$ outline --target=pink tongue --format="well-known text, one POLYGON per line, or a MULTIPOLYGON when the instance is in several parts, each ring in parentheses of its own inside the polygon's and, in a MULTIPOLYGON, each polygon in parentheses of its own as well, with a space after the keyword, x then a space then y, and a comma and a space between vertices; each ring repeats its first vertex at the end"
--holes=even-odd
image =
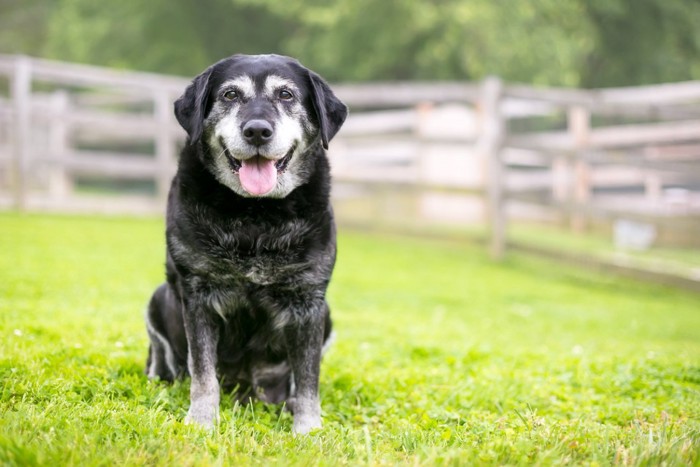
POLYGON ((274 189, 277 179, 277 170, 275 166, 275 161, 259 156, 242 161, 242 165, 239 171, 239 175, 241 183, 246 191, 252 195, 257 196, 263 195, 274 189))

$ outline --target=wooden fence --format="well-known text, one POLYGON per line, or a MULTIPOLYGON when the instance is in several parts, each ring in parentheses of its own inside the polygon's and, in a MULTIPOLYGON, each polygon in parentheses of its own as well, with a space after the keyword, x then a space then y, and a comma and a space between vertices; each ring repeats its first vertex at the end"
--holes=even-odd
POLYGON ((496 78, 488 83, 489 131, 486 159, 491 163, 488 194, 491 254, 498 259, 510 247, 609 269, 629 272, 637 276, 700 290, 700 115, 700 81, 630 88, 587 90, 563 89, 541 89, 517 85, 504 85, 496 78), (513 218, 513 209, 523 205, 536 208, 540 219, 566 227, 575 234, 604 226, 620 248, 610 254, 594 256, 574 250, 557 251, 544 243, 524 243, 513 239, 509 223, 513 218), (648 249, 653 245, 682 246, 688 254, 685 261, 668 261, 625 254, 625 250, 648 249), (537 114, 508 115, 503 112, 504 103, 514 99, 533 109, 538 106, 537 114))
MULTIPOLYGON (((496 77, 477 82, 337 84, 333 89, 351 107, 351 115, 331 146, 335 206, 340 223, 416 229, 435 226, 489 225, 490 250, 495 257, 502 257, 507 247, 520 246, 509 238, 509 224, 518 219, 536 219, 582 231, 603 222, 611 226, 622 220, 657 227, 687 239, 700 239, 700 81, 634 88, 590 90, 539 88, 501 83, 496 77)), ((171 105, 189 83, 188 79, 62 63, 19 56, 0 56, 0 206, 22 210, 161 213, 184 134, 174 118, 171 105)))
POLYGON ((592 90, 549 89, 545 90, 522 86, 504 86, 494 79, 492 86, 494 97, 502 102, 512 99, 541 105, 539 116, 526 115, 513 118, 494 111, 489 114, 495 130, 489 159, 492 163, 490 200, 493 215, 489 217, 492 227, 491 248, 494 256, 501 256, 507 243, 505 235, 509 204, 520 202, 537 205, 566 219, 574 231, 582 231, 595 219, 620 219, 649 224, 664 225, 682 233, 693 246, 700 247, 700 170, 700 81, 632 88, 592 90))
POLYGON ((0 121, 4 130, 0 135, 0 168, 3 173, 2 188, 7 196, 2 201, 18 209, 97 210, 102 201, 107 211, 111 205, 120 204, 127 210, 141 210, 138 205, 120 201, 112 204, 106 197, 95 203, 84 205, 74 191, 74 183, 83 176, 124 180, 152 180, 156 187, 156 202, 145 202, 145 210, 152 209, 164 199, 175 166, 176 148, 183 136, 172 115, 172 103, 187 85, 186 80, 145 73, 122 72, 92 67, 19 57, 0 57, 0 75, 7 80, 8 98, 0 102, 0 121))

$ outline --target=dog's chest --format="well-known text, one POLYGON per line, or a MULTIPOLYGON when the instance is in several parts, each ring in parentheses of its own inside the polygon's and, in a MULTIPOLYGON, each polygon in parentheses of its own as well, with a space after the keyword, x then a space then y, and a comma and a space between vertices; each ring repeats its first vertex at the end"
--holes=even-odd
POLYGON ((256 242, 252 248, 229 248, 228 267, 224 267, 229 273, 233 274, 238 282, 254 285, 265 286, 290 283, 305 269, 309 268, 309 263, 305 260, 303 252, 298 245, 278 245, 274 243, 256 242))
POLYGON ((189 269, 199 276, 205 276, 211 285, 217 284, 224 287, 253 285, 262 286, 292 283, 301 279, 300 275, 312 266, 310 262, 309 239, 313 229, 308 223, 301 221, 293 221, 278 225, 255 226, 235 224, 208 229, 199 229, 188 242, 174 237, 170 247, 177 261, 186 263, 189 269))

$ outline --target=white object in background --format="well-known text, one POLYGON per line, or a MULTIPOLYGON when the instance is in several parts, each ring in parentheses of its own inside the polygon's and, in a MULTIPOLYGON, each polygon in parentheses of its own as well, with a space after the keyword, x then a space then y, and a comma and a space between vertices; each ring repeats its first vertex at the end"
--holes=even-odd
POLYGON ((641 222, 624 219, 617 219, 614 224, 614 238, 615 246, 621 249, 648 250, 652 245, 657 235, 657 230, 655 225, 641 222))

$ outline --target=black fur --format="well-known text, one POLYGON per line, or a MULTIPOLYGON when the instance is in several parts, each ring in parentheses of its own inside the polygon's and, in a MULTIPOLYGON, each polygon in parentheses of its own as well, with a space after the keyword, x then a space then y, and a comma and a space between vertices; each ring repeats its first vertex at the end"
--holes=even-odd
POLYGON ((188 374, 192 376, 191 405, 187 419, 210 427, 218 412, 218 379, 225 388, 237 388, 240 397, 256 396, 271 403, 286 402, 295 412, 295 431, 305 432, 316 425, 319 367, 323 344, 331 333, 331 318, 325 295, 336 257, 335 228, 331 206, 329 165, 324 149, 343 123, 347 110, 321 78, 287 57, 273 56, 251 57, 235 55, 210 67, 195 79, 175 105, 176 117, 189 136, 169 193, 167 213, 167 282, 156 289, 148 308, 147 318, 151 342, 147 364, 149 376, 170 381, 188 374), (206 142, 208 116, 219 85, 238 73, 246 73, 258 80, 271 70, 293 80, 304 88, 303 103, 308 112, 312 131, 305 135, 309 147, 302 155, 306 169, 298 186, 284 198, 244 197, 218 181, 211 166, 211 149, 206 142))

